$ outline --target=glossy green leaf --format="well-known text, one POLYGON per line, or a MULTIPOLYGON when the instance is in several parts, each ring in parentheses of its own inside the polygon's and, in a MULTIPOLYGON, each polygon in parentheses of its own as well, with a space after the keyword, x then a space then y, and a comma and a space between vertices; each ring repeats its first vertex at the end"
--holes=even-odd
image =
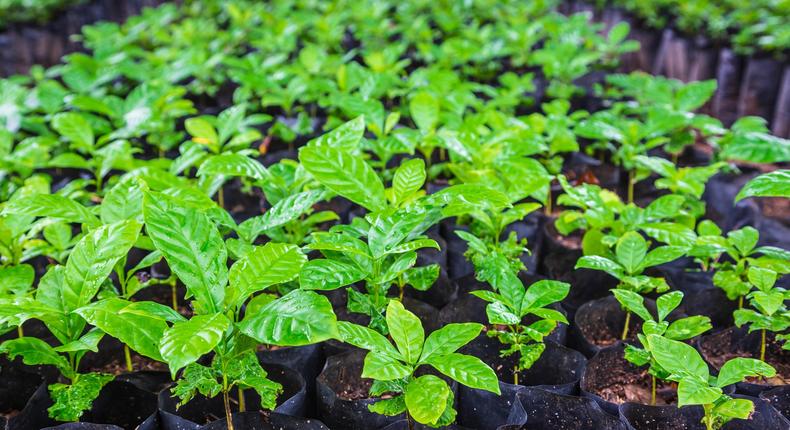
POLYGON ((618 262, 625 268, 626 272, 632 274, 637 274, 640 268, 642 262, 646 256, 648 247, 646 242, 641 235, 635 232, 626 232, 618 241, 615 250, 618 262))
POLYGON ((494 370, 477 357, 456 353, 451 353, 443 355, 434 355, 427 361, 441 373, 471 388, 480 389, 492 392, 500 395, 499 382, 494 370))
POLYGON ((374 352, 381 355, 386 355, 396 359, 402 359, 401 355, 390 342, 386 337, 376 331, 364 326, 359 325, 345 321, 338 321, 339 339, 354 346, 374 352))
POLYGON ((737 357, 727 361, 721 368, 715 385, 719 387, 724 387, 738 382, 742 382, 746 377, 754 377, 759 376, 768 377, 772 377, 776 374, 776 370, 770 365, 760 360, 749 358, 737 357))
POLYGON ((431 333, 424 342, 420 362, 425 362, 434 356, 441 356, 452 353, 473 340, 479 335, 484 325, 476 323, 451 323, 431 333))
POLYGON ((369 352, 364 359, 364 364, 361 377, 365 378, 369 378, 382 381, 390 381, 400 379, 407 377, 412 373, 412 369, 389 355, 380 354, 373 352, 369 352))
POLYGON ((790 198, 790 170, 785 169, 763 174, 756 177, 747 182, 735 197, 735 203, 745 198, 754 197, 779 197, 790 198))
POLYGON ((176 323, 164 333, 159 343, 160 354, 168 364, 171 374, 175 377, 176 372, 185 366, 193 363, 216 347, 224 335, 231 323, 223 314, 209 314, 207 315, 195 315, 190 320, 176 323))
POLYGON ((401 302, 394 300, 390 300, 386 313, 386 321, 391 336, 402 356, 407 363, 414 364, 418 362, 422 351, 424 340, 424 331, 421 322, 418 317, 404 308, 401 302))
POLYGON ((330 303, 327 298, 311 291, 295 290, 263 306, 257 314, 246 316, 238 326, 241 331, 256 340, 266 344, 284 346, 301 346, 320 342, 330 339, 339 337, 337 320, 330 303))
POLYGON ((233 306, 239 306, 252 294, 273 285, 285 283, 295 279, 298 275, 307 258, 296 245, 270 242, 264 245, 256 247, 232 265, 229 274, 229 286, 228 299, 233 306))
POLYGON ((411 380, 407 386, 405 392, 405 402, 409 413, 417 422, 430 425, 438 421, 445 409, 448 401, 451 395, 449 386, 444 381, 437 377, 432 375, 425 375, 411 380))

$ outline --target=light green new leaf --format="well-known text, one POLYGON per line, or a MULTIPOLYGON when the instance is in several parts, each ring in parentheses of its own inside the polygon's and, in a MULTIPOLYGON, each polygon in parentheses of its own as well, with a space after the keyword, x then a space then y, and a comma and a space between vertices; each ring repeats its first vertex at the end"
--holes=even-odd
POLYGON ((699 405, 712 404, 721 397, 722 393, 721 388, 708 386, 705 382, 692 378, 684 378, 679 381, 677 390, 678 396, 678 407, 690 405, 699 405))
POLYGON ((423 424, 432 424, 437 422, 443 413, 451 396, 450 388, 443 380, 436 376, 432 375, 425 375, 411 380, 407 386, 405 392, 405 401, 409 414, 417 421, 423 424))
POLYGON ((735 198, 735 203, 745 198, 752 197, 779 197, 790 198, 790 170, 784 169, 760 175, 749 181, 739 192, 735 198))
POLYGON ((197 173, 197 177, 206 176, 215 176, 220 175, 224 176, 245 177, 251 178, 257 181, 264 181, 272 176, 264 166, 258 161, 246 156, 235 153, 227 153, 209 157, 206 161, 202 163, 197 173))
POLYGON ((64 275, 64 284, 61 292, 65 311, 71 311, 88 304, 98 291, 102 283, 107 279, 116 263, 125 256, 137 240, 141 226, 139 222, 132 220, 126 220, 102 226, 92 231, 81 239, 74 247, 65 266, 64 275))
POLYGON ((417 158, 404 161, 395 172, 392 183, 393 202, 397 204, 402 202, 408 197, 420 189, 425 182, 426 177, 425 164, 422 159, 417 158))
POLYGON ((358 267, 357 265, 337 260, 325 259, 316 259, 309 261, 302 266, 299 278, 301 288, 311 290, 333 290, 356 282, 364 279, 367 273, 358 267))
POLYGON ((427 361, 441 373, 471 388, 480 389, 492 392, 500 395, 499 382, 494 370, 477 357, 456 353, 451 353, 444 355, 435 355, 427 361))
POLYGON ((53 405, 47 409, 51 418, 61 421, 78 421, 84 412, 92 407, 93 402, 99 395, 103 387, 109 382, 114 379, 113 375, 94 373, 88 373, 86 374, 81 374, 79 378, 71 384, 65 384, 57 383, 49 386, 50 397, 53 401, 53 405))
POLYGON ((350 153, 358 149, 360 141, 362 140, 365 130, 365 119, 363 115, 347 122, 342 125, 323 135, 308 142, 308 146, 317 146, 315 147, 327 146, 350 153))
POLYGON ((71 223, 83 223, 93 227, 100 225, 101 223, 95 215, 87 208, 81 204, 71 199, 55 194, 34 194, 14 199, 6 203, 1 214, 18 214, 31 216, 52 218, 71 223))
POLYGON ((190 320, 176 323, 164 332, 159 344, 160 355, 167 362, 173 377, 183 367, 196 361, 202 356, 212 350, 220 341, 231 323, 223 314, 218 314, 199 315, 193 316, 190 320))
POLYGON ((394 300, 390 300, 386 313, 386 321, 391 336, 404 359, 407 363, 414 364, 418 362, 422 351, 424 340, 424 332, 422 324, 417 316, 405 309, 401 302, 394 300))
POLYGON ((440 356, 452 353, 476 338, 481 332, 483 325, 476 323, 451 323, 431 333, 425 341, 420 359, 420 362, 425 362, 434 356, 440 356))
POLYGON ((299 151, 299 160, 307 171, 322 184, 334 192, 372 211, 378 211, 386 208, 386 201, 384 185, 372 167, 362 158, 348 153, 336 148, 327 146, 305 147, 299 151))
POLYGON ((438 98, 426 91, 420 91, 411 98, 409 105, 411 116, 418 128, 424 135, 435 131, 439 121, 440 105, 438 98))
POLYGON ((647 340, 654 357, 659 365, 674 375, 686 376, 690 376, 702 381, 707 381, 709 374, 708 366, 694 347, 682 342, 672 340, 656 335, 647 335, 647 340))
POLYGON ((241 331, 256 340, 266 344, 284 346, 301 346, 320 342, 334 338, 338 338, 339 334, 336 317, 327 298, 311 291, 295 290, 265 305, 254 315, 246 315, 244 319, 238 326, 241 331))
POLYGON ((338 321, 339 339, 346 343, 383 355, 387 355, 396 359, 402 359, 401 355, 390 342, 387 338, 376 331, 364 326, 359 325, 345 321, 338 321))
POLYGON ((369 378, 381 381, 391 381, 407 377, 412 373, 412 369, 391 356, 370 352, 365 356, 363 370, 361 376, 364 378, 369 378))
POLYGON ((239 306, 252 294, 273 285, 289 282, 297 277, 307 258, 296 245, 270 242, 264 245, 256 247, 231 266, 229 273, 230 290, 227 295, 231 306, 239 306))
POLYGON ((44 365, 54 365, 69 378, 73 373, 68 362, 65 357, 58 354, 53 347, 42 340, 34 337, 23 337, 20 338, 8 340, 0 344, 0 353, 7 354, 9 359, 13 360, 17 357, 22 357, 23 363, 29 366, 44 365))
POLYGON ((55 115, 52 120, 52 127, 61 135, 82 149, 87 150, 94 146, 95 139, 91 124, 81 115, 74 112, 66 112, 55 115))
POLYGON ((618 240, 615 251, 618 262, 624 267, 627 273, 634 274, 638 272, 642 262, 647 254, 648 245, 642 236, 635 232, 627 232, 618 240))
POLYGON ((749 358, 737 357, 728 361, 721 367, 717 379, 716 386, 722 388, 735 383, 743 381, 746 377, 755 376, 772 377, 776 374, 776 370, 770 365, 760 360, 749 358))

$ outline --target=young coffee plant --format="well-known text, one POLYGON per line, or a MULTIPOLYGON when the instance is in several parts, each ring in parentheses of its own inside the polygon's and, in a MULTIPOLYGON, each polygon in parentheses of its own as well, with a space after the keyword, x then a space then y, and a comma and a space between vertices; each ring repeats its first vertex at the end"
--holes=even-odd
MULTIPOLYGON (((785 289, 774 285, 778 274, 772 270, 753 266, 748 269, 747 279, 751 287, 755 289, 746 295, 752 308, 737 309, 733 314, 736 326, 740 327, 748 324, 750 332, 760 330, 761 336, 759 359, 764 361, 766 350, 766 332, 770 331, 778 334, 790 328, 790 312, 785 303, 789 295, 785 289)), ((784 343, 784 349, 790 349, 790 345, 784 343)), ((782 339, 788 337, 784 335, 782 339)))
POLYGON ((625 309, 643 319, 642 332, 636 336, 642 348, 632 345, 626 345, 625 352, 626 360, 637 366, 649 365, 648 371, 651 376, 651 406, 656 404, 656 379, 665 380, 670 374, 660 366, 652 356, 646 336, 651 335, 659 335, 671 340, 682 341, 693 338, 712 328, 709 316, 693 316, 677 319, 670 323, 666 320, 670 313, 680 305, 684 294, 679 291, 669 292, 658 297, 656 301, 657 317, 653 316, 644 305, 644 298, 639 294, 631 291, 620 289, 611 290, 615 297, 625 309))
POLYGON ((89 409, 105 384, 113 379, 112 375, 93 372, 83 373, 79 371, 82 359, 88 351, 97 352, 99 342, 105 333, 95 327, 86 331, 87 321, 79 314, 79 310, 91 302, 106 282, 116 263, 125 257, 137 240, 142 225, 135 221, 120 221, 115 223, 97 227, 87 233, 75 246, 65 264, 51 266, 38 283, 34 297, 26 296, 3 300, 0 304, 0 322, 3 326, 16 327, 31 319, 41 320, 57 340, 58 346, 53 346, 36 337, 21 337, 3 342, 0 346, 0 351, 12 359, 18 356, 28 365, 54 365, 69 383, 56 383, 48 387, 53 404, 48 410, 50 417, 62 421, 77 421, 85 410, 89 409))
POLYGON ((415 374, 419 368, 429 366, 447 377, 471 388, 484 390, 500 394, 499 383, 493 370, 478 358, 455 352, 478 336, 484 326, 474 323, 449 324, 426 337, 420 320, 394 299, 387 304, 386 323, 392 342, 377 331, 348 322, 338 321, 339 338, 345 342, 369 351, 365 358, 361 377, 374 379, 370 392, 370 396, 392 395, 369 406, 372 412, 390 416, 406 414, 410 430, 414 428, 411 419, 434 428, 452 424, 455 420, 454 397, 452 389, 445 380, 432 374, 415 374))
MULTIPOLYGON (((654 277, 643 274, 645 269, 672 261, 684 255, 687 248, 678 246, 659 246, 648 252, 649 244, 638 232, 627 232, 617 240, 614 254, 611 258, 595 255, 581 257, 577 262, 575 267, 603 271, 619 280, 615 293, 619 290, 625 290, 640 294, 646 294, 654 291, 660 293, 667 291, 669 287, 665 279, 660 277, 654 277)), ((621 338, 625 340, 628 335, 631 311, 626 308, 626 318, 621 338)))
POLYGON ((498 271, 499 273, 487 273, 483 275, 491 282, 496 292, 484 290, 477 290, 470 293, 490 303, 485 307, 488 320, 493 327, 485 333, 490 337, 495 337, 507 347, 501 351, 501 356, 506 357, 516 354, 518 359, 513 371, 513 384, 518 385, 519 372, 529 369, 540 357, 545 349, 544 339, 556 328, 558 323, 569 324, 566 318, 561 312, 547 307, 564 299, 570 290, 570 285, 560 281, 541 280, 525 288, 517 276, 509 270, 506 263, 499 257, 500 262, 492 262, 489 271, 498 271), (535 318, 535 322, 525 323, 524 318, 535 318))
POLYGON ((717 430, 733 419, 748 419, 754 409, 754 405, 750 400, 733 398, 723 393, 723 388, 743 380, 748 377, 773 377, 776 372, 773 367, 759 360, 747 358, 735 358, 727 361, 721 368, 717 376, 710 375, 708 366, 695 348, 685 343, 669 339, 656 334, 646 335, 647 346, 654 361, 669 374, 666 379, 677 383, 678 407, 690 405, 702 405, 704 412, 702 422, 708 430, 717 430))

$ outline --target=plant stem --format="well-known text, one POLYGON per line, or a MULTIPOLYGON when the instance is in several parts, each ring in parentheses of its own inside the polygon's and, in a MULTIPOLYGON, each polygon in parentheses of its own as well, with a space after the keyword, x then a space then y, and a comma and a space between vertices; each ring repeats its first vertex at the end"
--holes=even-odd
POLYGON ((244 390, 243 388, 239 386, 238 389, 238 394, 239 412, 244 412, 246 411, 246 407, 244 394, 244 390))
POLYGON ((218 190, 218 195, 217 197, 219 206, 223 208, 225 208, 224 199, 224 191, 222 186, 220 186, 220 188, 218 190))
POLYGON ((130 354, 130 350, 128 346, 129 345, 124 344, 124 353, 126 364, 127 370, 128 372, 132 372, 134 370, 130 354))
POLYGON ((549 184, 546 204, 544 208, 544 211, 545 215, 550 216, 552 212, 552 198, 551 185, 551 181, 549 184))
POLYGON ((227 428, 229 430, 234 430, 234 426, 233 426, 231 409, 229 399, 229 394, 226 388, 223 392, 223 398, 225 413, 226 414, 227 428))
POLYGON ((742 309, 743 307, 743 296, 740 296, 738 302, 738 309, 742 309))
POLYGON ((627 338, 629 325, 630 323, 630 318, 631 314, 630 311, 626 311, 626 317, 624 326, 621 338, 622 340, 626 340, 627 338))
POLYGON ((17 333, 19 338, 20 338, 24 337, 24 333, 22 325, 21 324, 17 326, 17 333))
POLYGON ((413 430, 414 428, 414 426, 410 415, 407 409, 406 414, 407 424, 408 430, 413 430))
POLYGON ((765 361, 766 340, 766 329, 762 329, 761 332, 761 338, 760 355, 760 359, 761 361, 765 361))
POLYGON ((514 378, 514 385, 519 385, 518 370, 518 366, 516 365, 513 370, 514 378))
POLYGON ((628 174, 628 203, 633 203, 634 199, 634 191, 635 177, 635 173, 632 169, 628 174))
POLYGON ((714 421, 712 414, 712 405, 706 405, 703 405, 703 407, 705 414, 702 420, 706 427, 706 430, 712 430, 714 429, 713 425, 714 421))
POLYGON ((176 283, 173 279, 173 281, 171 284, 171 290, 172 306, 173 310, 177 312, 178 308, 178 303, 177 292, 176 283))
POLYGON ((656 380, 655 376, 651 375, 652 384, 651 391, 651 405, 655 407, 656 401, 656 380))

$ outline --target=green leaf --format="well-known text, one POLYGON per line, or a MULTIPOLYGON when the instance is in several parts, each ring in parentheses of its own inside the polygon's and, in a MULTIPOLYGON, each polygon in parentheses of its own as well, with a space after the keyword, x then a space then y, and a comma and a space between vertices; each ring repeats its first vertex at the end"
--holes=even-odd
POLYGON ((456 353, 450 353, 442 355, 433 355, 427 362, 443 374, 471 388, 480 389, 492 392, 500 395, 499 382, 495 373, 491 368, 478 358, 473 356, 456 353))
POLYGON ((777 278, 777 273, 773 270, 750 266, 747 274, 748 278, 751 283, 760 290, 766 292, 774 286, 777 278))
POLYGON ((689 112, 699 108, 707 102, 716 90, 717 86, 716 80, 712 79, 710 80, 693 82, 683 85, 677 92, 676 96, 678 109, 689 112))
POLYGON ((688 247, 693 245, 696 240, 696 235, 693 230, 683 225, 679 224, 664 222, 641 224, 639 228, 649 236, 663 243, 674 246, 681 247, 688 247))
POLYGON ((775 376, 776 371, 771 365, 759 360, 750 358, 736 357, 726 362, 721 368, 715 385, 722 388, 735 383, 743 381, 747 377, 757 377, 755 376, 771 377, 775 376))
POLYGON ((614 277, 619 279, 624 276, 623 269, 619 264, 605 257, 599 256, 583 256, 576 262, 575 269, 583 268, 588 269, 604 271, 614 277))
POLYGON ((189 118, 185 121, 184 125, 187 131, 193 138, 195 142, 205 145, 214 150, 219 150, 219 137, 216 130, 213 125, 203 118, 195 117, 193 118, 189 118))
POLYGON ((203 313, 211 313, 219 311, 225 294, 225 287, 228 280, 227 251, 221 235, 214 224, 206 214, 183 204, 172 198, 163 194, 150 192, 144 195, 144 217, 146 224, 146 231, 156 247, 164 256, 171 269, 185 285, 190 295, 194 296, 198 304, 198 310, 203 313))
POLYGON ((680 319, 673 322, 668 326, 664 334, 665 337, 674 340, 685 340, 693 338, 713 328, 709 317, 698 315, 680 319))
POLYGON ((3 215, 12 214, 18 214, 31 216, 52 218, 71 223, 83 223, 93 227, 100 225, 101 223, 91 211, 81 204, 71 199, 55 194, 34 194, 14 199, 6 203, 2 212, 3 215))
POLYGON ((200 365, 201 364, 193 363, 186 366, 176 384, 171 390, 172 394, 181 400, 178 405, 179 407, 187 403, 198 393, 210 398, 217 396, 222 391, 222 386, 218 381, 218 372, 213 368, 200 365))
POLYGON ((257 246, 232 265, 229 274, 229 285, 228 300, 232 306, 240 306, 249 296, 270 286, 288 282, 296 278, 307 259, 297 246, 288 244, 270 242, 262 246, 257 246))
POLYGON ((168 327, 167 323, 158 315, 146 315, 142 312, 123 312, 126 307, 133 303, 116 297, 96 302, 74 311, 81 316, 90 324, 127 345, 133 350, 143 355, 158 361, 163 361, 159 350, 159 342, 168 327))
POLYGON ((661 265, 675 260, 685 255, 688 249, 687 247, 677 246, 661 246, 650 251, 640 265, 640 271, 646 268, 661 265))
POLYGON ((120 181, 106 192, 102 201, 100 208, 100 216, 103 223, 110 223, 128 219, 134 219, 139 221, 143 221, 142 214, 143 191, 137 182, 131 177, 120 181))
POLYGON ((663 321, 681 302, 684 296, 682 292, 678 291, 672 291, 661 296, 656 300, 658 315, 658 320, 663 321))
POLYGON ((522 316, 532 309, 542 308, 550 304, 558 302, 564 299, 570 291, 570 284, 564 282, 549 280, 541 280, 528 287, 520 303, 520 312, 522 316))
POLYGON ((741 419, 745 420, 749 418, 754 410, 754 406, 753 402, 747 399, 736 399, 730 398, 723 402, 714 406, 713 410, 713 414, 723 416, 729 418, 741 419))
POLYGON ((22 357, 23 363, 29 366, 46 365, 51 365, 56 366, 66 377, 70 377, 74 374, 69 364, 65 357, 58 354, 53 347, 42 340, 34 337, 22 337, 20 338, 8 340, 0 344, 0 353, 7 354, 9 359, 13 360, 17 357, 22 357))
POLYGON ((682 376, 690 376, 702 381, 707 381, 709 375, 708 366, 697 351, 691 346, 682 342, 672 340, 656 335, 647 335, 647 341, 655 359, 659 365, 672 374, 682 376))
POLYGON ((323 196, 323 192, 316 190, 312 190, 290 195, 279 201, 270 209, 262 215, 250 218, 246 220, 239 225, 239 234, 247 240, 251 242, 256 238, 267 230, 282 226, 298 218, 309 211, 323 196))
POLYGON ((210 157, 203 162, 197 172, 197 177, 208 176, 210 177, 217 176, 249 177, 257 181, 263 181, 271 178, 272 176, 260 162, 249 157, 235 153, 227 153, 225 154, 215 155, 210 157))
POLYGON ((618 302, 627 310, 639 316, 644 321, 652 321, 653 317, 644 305, 644 299, 640 294, 624 289, 618 289, 620 288, 611 290, 618 302))
POLYGON ((93 148, 95 139, 91 125, 82 115, 72 112, 66 112, 55 115, 52 120, 52 127, 61 135, 78 147, 84 150, 89 150, 93 148))
POLYGON ((195 315, 190 320, 174 323, 172 327, 166 330, 159 343, 159 347, 162 358, 167 362, 173 377, 183 367, 197 361, 200 357, 209 352, 220 342, 231 323, 222 313, 204 315, 195 315))
POLYGON ((358 149, 360 141, 362 140, 365 130, 365 119, 363 115, 358 117, 308 142, 308 146, 327 146, 350 153, 358 149))
POLYGON ((722 395, 721 388, 708 386, 705 382, 692 378, 686 378, 679 381, 677 390, 678 396, 678 406, 681 407, 689 405, 703 405, 712 404, 718 400, 722 395))
POLYGON ((425 362, 434 356, 441 356, 452 353, 473 340, 479 335, 484 325, 476 323, 451 323, 431 333, 425 341, 419 362, 425 362))
POLYGON ((301 288, 311 290, 332 290, 355 283, 363 279, 367 276, 366 272, 360 269, 357 265, 337 260, 327 259, 317 259, 309 261, 302 266, 299 278, 301 288))
POLYGON ((444 412, 451 394, 449 386, 442 380, 438 377, 433 375, 425 375, 411 380, 408 384, 405 391, 405 403, 408 409, 408 412, 417 422, 430 425, 438 421, 444 412))
POLYGON ((413 95, 409 104, 409 109, 412 118, 420 131, 424 134, 432 133, 436 128, 439 122, 440 104, 438 99, 432 94, 426 91, 420 91, 413 95))
POLYGON ((319 182, 334 192, 372 211, 378 211, 386 208, 385 190, 382 181, 364 159, 335 148, 326 146, 319 147, 303 147, 299 153, 299 160, 306 170, 319 182))
POLYGON ((401 414, 406 411, 405 395, 399 395, 392 398, 379 400, 375 403, 368 406, 368 410, 381 415, 390 416, 395 416, 401 414))
POLYGON ((398 204, 404 201, 405 199, 421 189, 426 180, 425 164, 422 159, 414 158, 403 162, 395 172, 392 183, 393 202, 398 204))
POLYGON ((81 239, 74 247, 65 266, 64 275, 64 285, 60 292, 65 311, 71 311, 88 304, 108 277, 118 261, 125 256, 137 240, 141 225, 132 219, 111 224, 102 226, 92 231, 81 239))
POLYGON ((790 170, 784 169, 760 175, 750 180, 739 192, 735 198, 735 203, 745 198, 754 197, 781 197, 790 198, 790 170))
POLYGON ((727 236, 728 241, 744 256, 749 255, 756 246, 759 239, 759 232, 753 227, 748 226, 740 229, 729 232, 727 236))
POLYGON ((638 273, 642 262, 645 258, 648 247, 646 242, 642 236, 635 232, 627 232, 618 240, 615 251, 618 262, 624 267, 627 273, 634 274, 638 273))
POLYGON ((78 421, 84 412, 92 407, 93 402, 99 395, 103 387, 109 382, 114 379, 114 375, 110 375, 95 373, 82 374, 69 385, 60 383, 51 385, 49 387, 50 396, 53 402, 52 406, 48 408, 49 416, 57 420, 69 422, 78 421))
POLYGON ((31 290, 35 277, 35 270, 30 264, 21 264, 19 265, 0 268, 0 279, 3 281, 0 284, 0 296, 10 295, 21 296, 27 293, 31 290))
POLYGON ((256 315, 247 315, 238 326, 242 332, 258 341, 266 344, 284 346, 301 346, 320 342, 330 339, 339 337, 337 319, 327 298, 311 291, 294 290, 284 296, 269 303, 262 307, 256 315))
POLYGON ((374 352, 381 355, 386 355, 396 359, 402 359, 401 355, 385 336, 367 327, 344 321, 338 321, 339 339, 354 346, 374 352))
POLYGON ((424 331, 421 323, 418 317, 404 308, 401 302, 394 300, 390 300, 386 313, 386 321, 391 336, 402 356, 407 363, 414 364, 418 362, 422 351, 424 340, 424 331))
POLYGON ((382 381, 390 381, 405 378, 411 375, 412 369, 391 356, 369 351, 365 358, 362 374, 362 378, 369 378, 382 381))

